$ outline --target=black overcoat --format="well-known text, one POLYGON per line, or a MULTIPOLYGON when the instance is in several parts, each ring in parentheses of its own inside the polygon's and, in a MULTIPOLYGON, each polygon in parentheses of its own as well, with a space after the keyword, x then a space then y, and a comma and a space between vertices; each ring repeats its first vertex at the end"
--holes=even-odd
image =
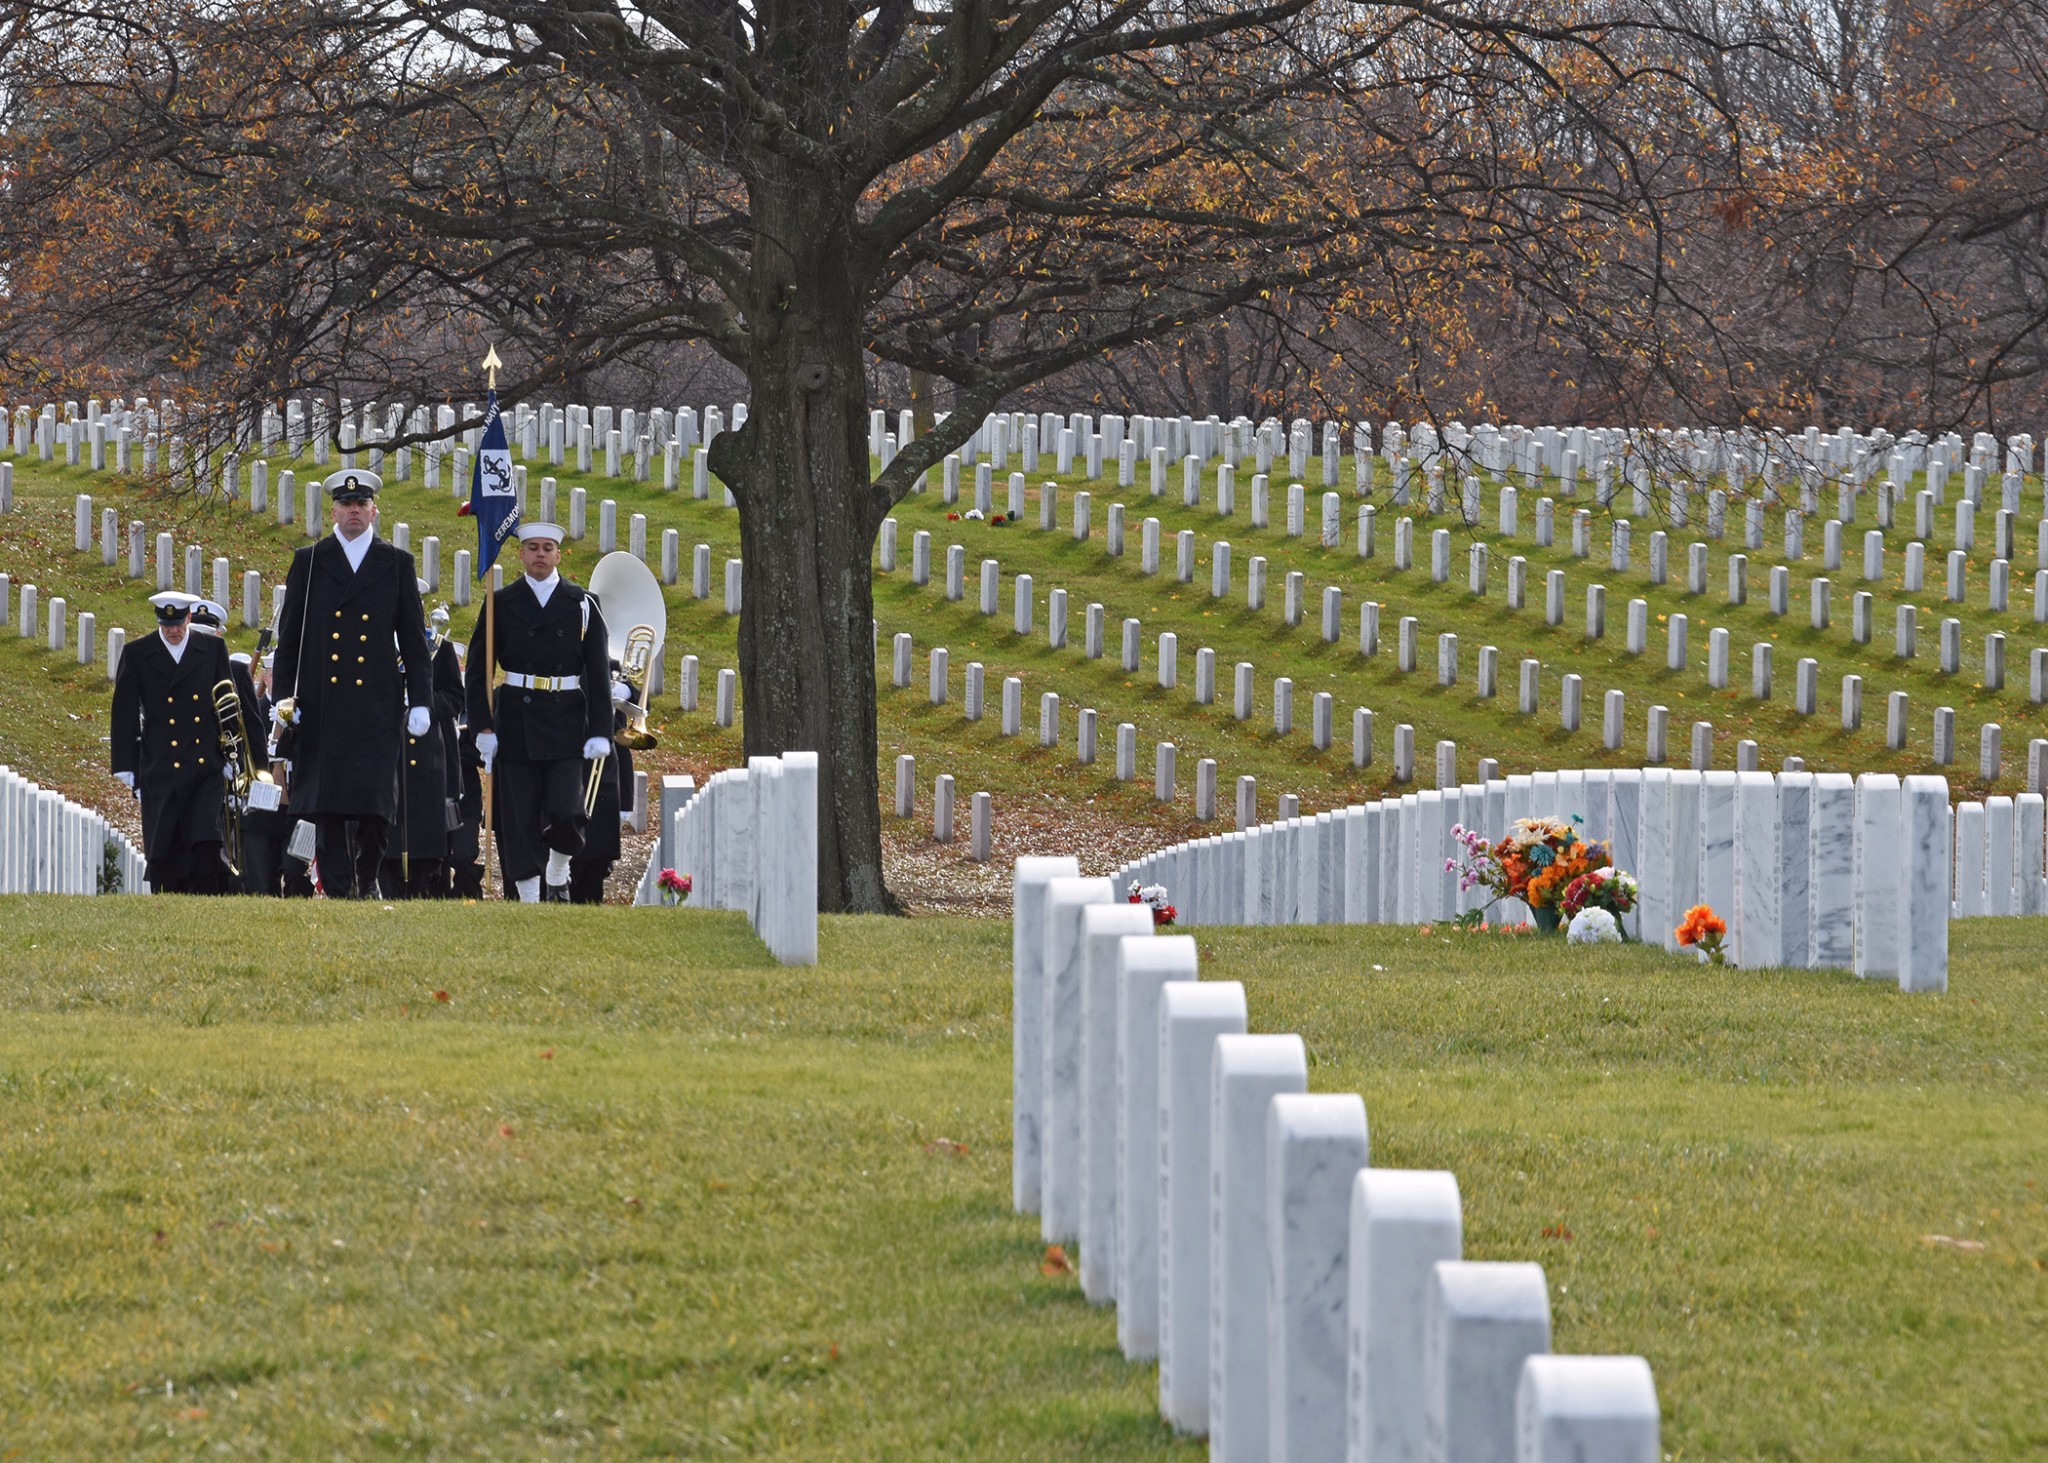
POLYGON ((145 852, 223 839, 223 762, 212 688, 223 679, 232 679, 228 649, 218 638, 188 631, 182 659, 176 660, 159 634, 152 633, 124 647, 116 673, 111 710, 111 770, 134 773, 141 806, 145 852))
POLYGON ((412 555, 378 539, 371 543, 360 569, 351 571, 341 543, 331 534, 295 553, 287 577, 272 678, 276 697, 297 696, 299 722, 293 745, 290 802, 296 818, 318 814, 395 819, 405 715, 410 706, 431 706, 430 659, 412 555))
MULTIPOLYGON (((460 798, 458 722, 464 711, 461 670, 452 641, 444 639, 432 653, 432 726, 423 738, 406 737, 404 848, 414 859, 442 859, 448 856, 448 800, 460 798)), ((391 848, 394 858, 400 849, 394 832, 391 848)))

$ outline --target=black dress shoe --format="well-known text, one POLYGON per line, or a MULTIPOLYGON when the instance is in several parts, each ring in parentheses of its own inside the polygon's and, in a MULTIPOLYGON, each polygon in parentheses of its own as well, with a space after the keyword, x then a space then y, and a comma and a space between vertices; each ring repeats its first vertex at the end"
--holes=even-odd
POLYGON ((548 903, 559 903, 566 904, 570 902, 569 886, 565 884, 560 885, 544 884, 541 902, 548 903))

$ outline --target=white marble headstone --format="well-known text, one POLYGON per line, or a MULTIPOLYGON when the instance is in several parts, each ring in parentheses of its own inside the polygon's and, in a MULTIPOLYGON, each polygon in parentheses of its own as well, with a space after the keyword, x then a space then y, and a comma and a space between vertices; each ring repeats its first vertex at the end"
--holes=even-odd
POLYGON ((1044 908, 1047 885, 1054 877, 1079 877, 1078 861, 1073 857, 1027 856, 1017 859, 1013 873, 1013 1210, 1018 1213, 1036 1213, 1040 1206, 1043 1057, 1043 962, 1044 908))
POLYGON ((1344 1449, 1350 1204, 1354 1179, 1369 1163, 1368 1115, 1358 1094, 1299 1094, 1275 1095, 1268 1109, 1266 1151, 1267 1256, 1269 1271, 1268 1343, 1269 1457, 1272 1461, 1340 1458, 1344 1449))
MULTIPOLYGON (((1749 969, 1782 963, 1780 906, 1783 874, 1778 863, 1779 814, 1778 795, 1774 774, 1759 771, 1732 773, 1732 857, 1735 892, 1730 924, 1733 963, 1749 969)), ((1709 779, 1711 800, 1713 779, 1731 774, 1711 773, 1709 779)))
POLYGON ((1849 968, 1854 964, 1855 946, 1856 791, 1854 779, 1847 773, 1815 773, 1810 808, 1810 854, 1807 919, 1808 965, 1814 968, 1849 968))
POLYGON ((1219 1036, 1214 1044, 1212 1069, 1210 1446, 1211 1463, 1264 1463, 1269 1445, 1267 1310, 1269 1302, 1265 1193, 1267 1109, 1275 1094, 1306 1092, 1306 1051, 1298 1035, 1219 1036))
POLYGON ((1213 1050, 1218 1036, 1245 1034, 1247 1020, 1244 990, 1239 982, 1172 982, 1162 989, 1160 1016, 1159 1164, 1161 1188, 1159 1247, 1160 1404, 1163 1417, 1178 1431, 1199 1436, 1208 1430, 1210 1349, 1210 1234, 1213 1050))
MULTIPOLYGON (((1116 1105, 1117 1181, 1117 1333, 1124 1355, 1130 1360, 1149 1360, 1159 1355, 1160 1309, 1160 1232, 1162 1176, 1160 1152, 1161 1005, 1169 985, 1199 980, 1196 940, 1186 935, 1156 936, 1148 932, 1126 937, 1118 947, 1116 1034, 1118 1046, 1116 1105)), ((1150 919, 1149 906, 1134 906, 1150 919)))
POLYGON ((1651 1368, 1640 1356, 1571 1356, 1533 1355, 1525 1359, 1517 1392, 1516 1463, 1662 1463, 1660 1415, 1651 1368))
POLYGON ((1946 992, 1948 983, 1951 846, 1948 782, 1942 777, 1912 776, 1905 779, 1901 791, 1901 827, 1904 861, 1896 912, 1897 975, 1901 989, 1910 992, 1946 992))
POLYGON ((1897 938, 1905 832, 1901 819, 1901 786, 1898 776, 1867 772, 1857 778, 1853 887, 1853 906, 1855 911, 1854 968, 1859 977, 1897 979, 1900 955, 1897 938))
POLYGON ((1079 1273, 1084 1296, 1097 1305, 1117 1299, 1119 1144, 1119 1015, 1120 951, 1124 938, 1151 938, 1155 924, 1149 906, 1124 901, 1089 906, 1082 911, 1083 960, 1080 1033, 1082 1050, 1080 1104, 1082 1157, 1079 1273))
POLYGON ((1433 1463, 1505 1463, 1514 1457, 1519 1382, 1526 1357, 1549 1352, 1550 1318, 1543 1267, 1534 1263, 1443 1261, 1433 1267, 1424 1349, 1427 1458, 1433 1463))
POLYGON ((1353 1463, 1417 1463, 1426 1456, 1423 1358, 1428 1298, 1436 1262, 1462 1258, 1461 1201, 1455 1176, 1448 1172, 1369 1168, 1354 1176, 1350 1215, 1350 1293, 1347 1309, 1347 1458, 1353 1463))
POLYGON ((1043 1050, 1043 1103, 1041 1205, 1041 1234, 1048 1242, 1061 1243, 1079 1240, 1082 1195, 1082 1115, 1081 1111, 1082 1011, 1084 965, 1083 912, 1088 905, 1115 902, 1114 888, 1107 878, 1058 877, 1048 883, 1044 913, 1043 1050))

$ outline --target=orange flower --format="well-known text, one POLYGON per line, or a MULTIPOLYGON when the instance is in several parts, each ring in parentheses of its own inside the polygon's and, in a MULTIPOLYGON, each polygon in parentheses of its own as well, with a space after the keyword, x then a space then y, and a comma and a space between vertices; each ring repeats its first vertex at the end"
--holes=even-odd
POLYGON ((1727 931, 1726 922, 1716 915, 1710 905, 1702 904, 1691 908, 1675 931, 1677 943, 1682 946, 1696 945, 1709 936, 1717 937, 1724 936, 1727 931))

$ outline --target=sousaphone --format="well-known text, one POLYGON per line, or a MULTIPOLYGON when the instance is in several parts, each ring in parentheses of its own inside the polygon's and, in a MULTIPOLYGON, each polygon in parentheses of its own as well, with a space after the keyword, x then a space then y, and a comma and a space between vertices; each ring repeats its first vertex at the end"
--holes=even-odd
POLYGON ((666 627, 666 609, 662 589, 656 577, 638 557, 617 550, 602 557, 591 574, 587 590, 599 600, 612 658, 617 659, 639 699, 624 706, 628 725, 613 736, 617 744, 637 751, 656 746, 658 738, 647 728, 648 674, 662 652, 666 627))

